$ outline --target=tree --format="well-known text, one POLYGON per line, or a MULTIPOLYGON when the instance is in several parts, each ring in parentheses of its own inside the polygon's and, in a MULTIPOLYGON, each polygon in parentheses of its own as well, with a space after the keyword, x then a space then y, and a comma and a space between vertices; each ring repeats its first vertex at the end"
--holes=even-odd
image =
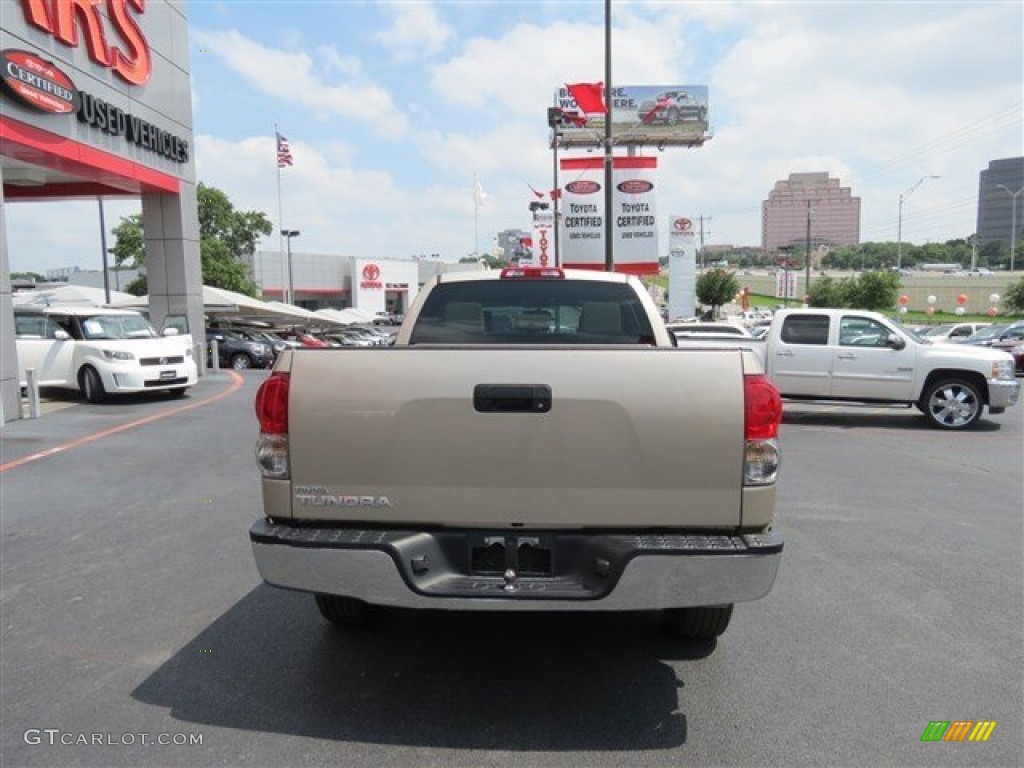
POLYGON ((890 272, 867 272, 853 279, 844 298, 847 306, 853 308, 872 310, 883 310, 895 306, 900 284, 897 274, 890 272))
POLYGON ((114 257, 114 263, 115 267, 139 268, 144 266, 144 259, 145 255, 141 214, 133 214, 122 218, 119 224, 111 230, 115 238, 115 244, 108 250, 114 257))
POLYGON ((845 306, 844 287, 845 281, 839 281, 826 276, 813 281, 808 292, 809 298, 809 306, 820 308, 841 308, 845 306))
MULTIPOLYGON (((258 296, 258 288, 249 275, 249 268, 240 258, 254 254, 260 237, 271 234, 274 226, 262 211, 237 211, 224 192, 200 183, 197 187, 198 212, 203 283, 252 296, 258 296)), ((141 215, 135 214, 123 218, 113 231, 116 241, 110 251, 114 256, 116 266, 143 267, 145 259, 145 251, 141 215)), ((146 281, 144 276, 127 287, 127 292, 146 291, 146 281)))
POLYGON ((697 280, 696 293, 698 301, 702 304, 711 306, 712 315, 717 315, 718 309, 723 305, 734 299, 740 288, 734 273, 720 268, 703 272, 697 280))
POLYGON ((500 269, 509 266, 509 261, 505 259, 488 254, 482 254, 479 260, 489 268, 494 269, 500 269))
POLYGON ((46 282, 46 278, 41 274, 30 271, 24 272, 11 272, 9 276, 10 280, 25 280, 37 283, 46 282))
POLYGON ((1003 297, 1002 302, 1007 311, 1014 314, 1024 313, 1024 278, 1022 278, 1009 286, 1003 297))
POLYGON ((838 280, 828 277, 820 277, 812 283, 809 293, 810 297, 809 305, 814 307, 847 308, 882 310, 895 306, 900 284, 898 276, 891 272, 867 272, 856 277, 838 280))

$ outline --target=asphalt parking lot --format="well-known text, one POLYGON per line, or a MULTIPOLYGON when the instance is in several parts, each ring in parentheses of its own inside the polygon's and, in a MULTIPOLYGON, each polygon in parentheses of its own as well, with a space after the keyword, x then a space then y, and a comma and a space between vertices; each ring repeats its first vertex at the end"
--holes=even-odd
POLYGON ((680 645, 661 633, 656 615, 447 615, 441 612, 393 614, 373 630, 344 636, 322 621, 309 597, 260 584, 246 533, 262 508, 252 450, 257 430, 251 400, 266 371, 208 374, 187 399, 138 398, 98 405, 63 397, 38 420, 10 422, 1 429, 2 537, 2 734, 0 764, 7 766, 428 766, 933 765, 1018 766, 1024 763, 1024 526, 1024 408, 1018 406, 963 435, 932 431, 915 410, 789 405, 781 436, 785 464, 779 488, 778 520, 787 542, 777 583, 767 599, 738 606, 731 627, 717 644, 680 645), (996 721, 986 743, 921 742, 930 721, 996 721))

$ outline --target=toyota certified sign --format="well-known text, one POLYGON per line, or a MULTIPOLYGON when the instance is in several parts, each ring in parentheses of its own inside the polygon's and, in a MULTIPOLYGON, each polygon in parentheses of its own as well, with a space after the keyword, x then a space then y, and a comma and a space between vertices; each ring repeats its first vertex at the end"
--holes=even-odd
POLYGON ((33 53, 22 50, 5 50, 0 53, 2 64, 1 78, 6 90, 16 99, 26 106, 44 112, 55 114, 68 114, 76 111, 79 103, 79 94, 70 77, 51 62, 44 59, 33 53))

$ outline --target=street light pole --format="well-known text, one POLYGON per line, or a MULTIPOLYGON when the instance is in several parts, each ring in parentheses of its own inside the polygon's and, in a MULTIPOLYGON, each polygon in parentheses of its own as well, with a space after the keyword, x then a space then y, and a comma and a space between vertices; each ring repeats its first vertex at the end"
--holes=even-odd
POLYGON ((1016 230, 1017 232, 1016 217, 1016 208, 1017 210, 1016 200, 1018 195, 1024 192, 1024 187, 1022 187, 1015 192, 1011 192, 1009 188, 1002 184, 998 184, 997 187, 1003 189, 1011 198, 1012 203, 1011 224, 1010 261, 1009 269, 1013 273, 1015 264, 1016 230))
POLYGON ((897 257, 897 271, 902 267, 902 219, 904 202, 926 179, 937 179, 941 177, 934 175, 928 175, 921 178, 907 190, 899 196, 898 236, 897 257))
POLYGON ((300 235, 300 230, 281 230, 281 235, 286 239, 287 255, 287 262, 288 284, 286 303, 290 304, 294 304, 294 288, 292 262, 292 238, 300 235))
POLYGON ((612 209, 613 199, 612 189, 613 173, 612 128, 612 55, 611 32, 611 0, 605 0, 605 89, 604 162, 604 207, 605 271, 614 272, 614 252, 613 241, 614 233, 612 209))
POLYGON ((560 128, 563 124, 564 117, 561 108, 548 108, 548 123, 552 133, 553 165, 553 188, 551 192, 552 201, 554 237, 554 266, 558 268, 561 264, 560 257, 559 208, 560 191, 558 177, 558 146, 561 135, 560 128))
MULTIPOLYGON (((805 295, 809 297, 811 278, 811 225, 813 216, 812 205, 812 201, 808 198, 807 204, 806 239, 805 268, 805 295)), ((809 298, 807 303, 809 304, 809 298)))

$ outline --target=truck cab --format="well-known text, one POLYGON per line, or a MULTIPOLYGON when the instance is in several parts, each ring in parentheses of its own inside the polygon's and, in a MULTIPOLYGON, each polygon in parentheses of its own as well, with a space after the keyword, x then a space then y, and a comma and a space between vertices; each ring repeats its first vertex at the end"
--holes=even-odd
POLYGON ((945 429, 965 429, 975 425, 986 408, 995 415, 1018 401, 1020 386, 1013 373, 1013 358, 1008 354, 961 345, 930 343, 880 314, 861 310, 829 309, 795 309, 776 312, 763 349, 766 370, 784 398, 793 399, 913 404, 926 415, 933 426, 945 429))

